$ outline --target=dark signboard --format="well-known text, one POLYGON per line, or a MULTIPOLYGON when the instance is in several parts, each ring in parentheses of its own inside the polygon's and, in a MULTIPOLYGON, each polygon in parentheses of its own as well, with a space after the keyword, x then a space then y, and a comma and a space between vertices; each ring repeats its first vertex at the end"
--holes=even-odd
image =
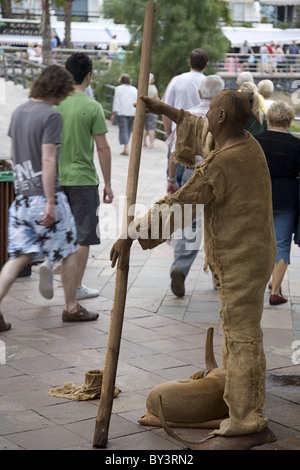
POLYGON ((0 34, 7 35, 32 35, 36 36, 41 34, 40 28, 40 24, 35 23, 19 22, 1 22, 0 20, 0 34))

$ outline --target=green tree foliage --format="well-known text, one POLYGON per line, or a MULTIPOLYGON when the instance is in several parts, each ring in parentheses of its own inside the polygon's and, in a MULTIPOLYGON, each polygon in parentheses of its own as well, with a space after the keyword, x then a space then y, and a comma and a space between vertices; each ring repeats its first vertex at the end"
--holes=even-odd
POLYGON ((2 0, 0 1, 1 7, 1 11, 3 19, 4 18, 11 18, 12 8, 11 4, 11 0, 2 0))
MULTIPOLYGON (((157 85, 161 97, 170 79, 174 76, 189 70, 188 63, 190 52, 196 48, 206 49, 212 64, 222 59, 230 46, 221 29, 221 21, 229 23, 230 19, 227 7, 224 1, 218 0, 157 0, 156 5, 155 21, 153 35, 151 70, 155 76, 157 85)), ((131 0, 126 2, 122 0, 106 0, 103 5, 103 13, 105 17, 114 19, 116 23, 126 24, 132 34, 134 54, 128 54, 127 64, 135 64, 138 74, 145 10, 147 0, 131 0)), ((206 73, 215 72, 211 65, 206 73)))

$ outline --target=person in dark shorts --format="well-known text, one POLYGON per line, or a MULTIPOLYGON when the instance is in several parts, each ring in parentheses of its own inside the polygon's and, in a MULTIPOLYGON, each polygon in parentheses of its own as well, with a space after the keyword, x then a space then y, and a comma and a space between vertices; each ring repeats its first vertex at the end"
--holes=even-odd
POLYGON ((95 297, 99 295, 99 290, 87 287, 82 282, 89 254, 90 245, 100 244, 97 212, 100 204, 99 191, 99 178, 94 163, 94 144, 95 144, 104 181, 103 203, 111 203, 114 197, 111 187, 111 150, 106 138, 107 128, 103 109, 100 103, 90 98, 85 93, 85 89, 90 85, 92 70, 92 62, 88 55, 81 53, 74 53, 67 60, 65 66, 72 76, 75 82, 75 93, 67 97, 57 108, 63 118, 63 126, 59 165, 59 181, 67 196, 75 219, 79 246, 78 255, 78 281, 76 297, 78 299, 95 297))
MULTIPOLYGON (((73 90, 72 78, 68 72, 58 65, 52 65, 43 70, 40 76, 33 85, 30 94, 31 99, 17 108, 12 115, 8 133, 11 138, 11 156, 14 167, 14 184, 16 196, 9 210, 8 254, 9 259, 2 269, 0 275, 0 302, 2 301, 16 278, 23 268, 32 262, 48 258, 51 263, 62 261, 62 275, 65 298, 65 308, 62 314, 63 321, 88 321, 98 319, 98 313, 89 312, 76 302, 77 260, 78 247, 75 222, 66 196, 58 184, 57 171, 58 148, 61 139, 62 119, 58 111, 52 108, 57 105, 73 90)), ((0 311, 0 331, 8 331, 12 325, 5 321, 0 311)))

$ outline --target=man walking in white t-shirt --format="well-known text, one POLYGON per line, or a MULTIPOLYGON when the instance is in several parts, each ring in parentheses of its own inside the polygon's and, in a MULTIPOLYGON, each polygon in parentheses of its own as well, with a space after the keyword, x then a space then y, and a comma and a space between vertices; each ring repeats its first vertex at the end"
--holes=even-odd
MULTIPOLYGON (((209 60, 206 51, 199 48, 192 51, 190 55, 189 62, 190 71, 174 77, 169 83, 162 100, 169 105, 181 109, 188 110, 200 104, 201 100, 199 92, 200 84, 205 77, 204 72, 208 66, 209 60)), ((175 261, 171 268, 171 290, 175 295, 180 297, 184 295, 185 289, 184 285, 185 275, 177 266, 175 270, 175 261)), ((168 137, 167 142, 169 150, 169 161, 171 164, 174 159, 176 136, 176 124, 163 115, 163 123, 168 137)), ((176 192, 181 185, 181 180, 178 176, 179 171, 183 175, 183 166, 177 165, 177 177, 173 177, 168 176, 167 193, 172 194, 176 192)), ((191 258, 194 259, 195 252, 193 252, 191 258)), ((179 257, 179 248, 176 257, 179 257)))

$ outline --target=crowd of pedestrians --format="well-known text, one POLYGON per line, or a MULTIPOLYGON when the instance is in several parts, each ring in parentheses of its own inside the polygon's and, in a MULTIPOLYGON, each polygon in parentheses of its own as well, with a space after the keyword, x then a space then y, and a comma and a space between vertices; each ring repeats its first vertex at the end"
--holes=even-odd
POLYGON ((269 43, 265 43, 260 46, 250 46, 246 40, 240 48, 233 48, 227 55, 224 64, 220 64, 219 71, 223 71, 233 73, 239 73, 243 71, 257 72, 269 74, 280 73, 290 73, 292 74, 300 72, 300 57, 299 53, 300 49, 295 40, 289 45, 284 46, 280 44, 276 44, 272 41, 269 43))
MULTIPOLYGON (((261 321, 266 287, 270 280, 270 305, 277 305, 289 301, 282 293, 281 284, 289 262, 292 238, 299 215, 300 141, 288 133, 294 116, 292 108, 284 102, 265 102, 273 95, 268 82, 256 86, 249 71, 237 76, 237 90, 224 90, 224 82, 217 76, 204 76, 210 59, 203 49, 195 49, 189 54, 189 71, 171 79, 162 99, 157 96, 139 98, 128 74, 122 74, 115 92, 113 112, 123 124, 120 128, 120 144, 125 146, 122 155, 127 155, 134 116, 134 101, 142 98, 150 115, 162 115, 168 138, 166 197, 156 203, 144 217, 134 221, 137 227, 146 227, 147 238, 136 229, 137 238, 143 249, 150 249, 167 240, 161 236, 151 238, 152 230, 162 235, 163 221, 169 221, 171 232, 184 228, 187 223, 183 217, 176 222, 172 210, 165 219, 164 214, 175 204, 191 206, 195 230, 202 231, 201 224, 196 223, 199 206, 204 207, 203 218, 205 268, 209 267, 221 301, 220 316, 224 334, 223 365, 227 372, 224 395, 230 413, 212 433, 212 439, 199 444, 199 449, 243 449, 246 441, 257 445, 272 441, 276 438, 268 428, 268 419, 263 414, 266 366, 262 338, 261 321), (184 180, 179 172, 179 164, 190 171, 184 180), (156 210, 162 211, 162 217, 154 217, 156 210)), ((99 243, 97 208, 100 204, 98 190, 99 178, 94 166, 94 143, 96 147, 104 182, 103 203, 111 203, 114 197, 111 186, 111 151, 106 139, 107 129, 101 104, 86 95, 91 82, 92 62, 85 53, 75 53, 70 56, 64 67, 56 65, 46 67, 32 88, 29 101, 15 110, 8 131, 12 144, 11 156, 14 167, 16 197, 10 208, 8 253, 10 258, 0 272, 0 304, 23 267, 34 261, 49 263, 44 281, 51 284, 52 264, 61 260, 65 303, 62 321, 75 322, 96 320, 99 315, 82 307, 77 300, 100 295, 82 284, 90 245, 99 243)), ((112 267, 118 261, 120 269, 127 269, 128 252, 134 240, 131 235, 124 234, 114 245, 111 252, 112 267)), ((175 277, 173 265, 170 275, 172 292, 179 297, 185 295, 184 284, 187 273, 177 265, 175 277)), ((8 331, 11 327, 0 311, 0 331, 8 331)), ((183 254, 187 246, 182 246, 174 258, 183 254)))

